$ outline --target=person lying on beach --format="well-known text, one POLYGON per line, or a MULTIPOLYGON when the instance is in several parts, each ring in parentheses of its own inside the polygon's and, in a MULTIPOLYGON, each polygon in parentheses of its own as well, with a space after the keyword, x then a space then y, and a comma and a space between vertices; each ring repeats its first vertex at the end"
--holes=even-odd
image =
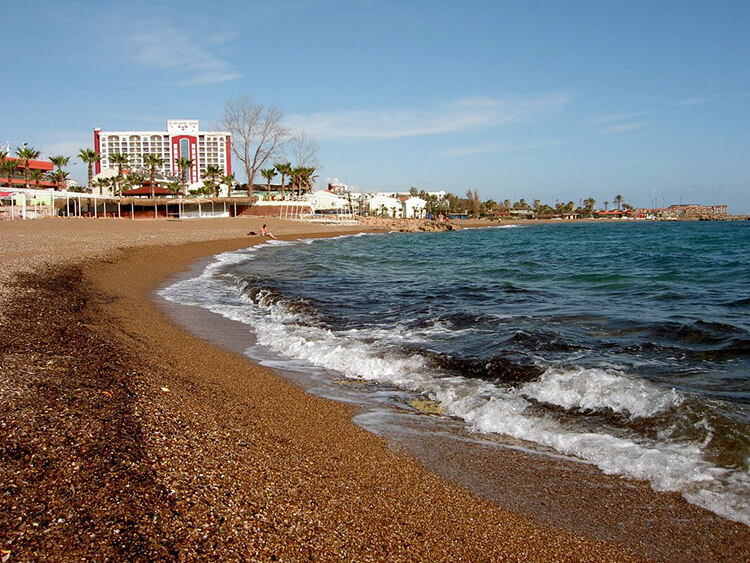
POLYGON ((249 231, 246 236, 254 236, 258 235, 262 236, 266 236, 272 239, 276 239, 276 238, 268 229, 265 223, 262 228, 261 227, 260 232, 256 233, 255 231, 249 231))
POLYGON ((268 229, 265 223, 260 230, 260 236, 266 236, 272 239, 276 239, 276 238, 268 229))

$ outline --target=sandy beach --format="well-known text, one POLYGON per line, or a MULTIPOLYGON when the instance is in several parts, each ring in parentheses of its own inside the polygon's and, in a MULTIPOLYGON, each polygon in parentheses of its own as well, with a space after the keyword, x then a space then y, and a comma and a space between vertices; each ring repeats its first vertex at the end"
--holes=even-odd
POLYGON ((534 457, 506 452, 477 453, 474 471, 510 483, 505 498, 476 495, 482 486, 460 481, 461 464, 415 457, 417 450, 378 437, 353 424, 354 408, 308 394, 298 386, 225 347, 201 339, 169 321, 153 301, 154 288, 199 259, 261 241, 244 235, 266 223, 280 239, 327 236, 363 229, 258 218, 191 221, 148 221, 60 219, 0 222, 2 350, 0 354, 0 503, 0 561, 128 560, 347 561, 626 561, 630 560, 741 561, 750 558, 750 535, 746 526, 723 519, 682 501, 678 496, 655 493, 646 486, 562 465, 536 466, 534 457), (590 480, 609 493, 596 499, 580 498, 574 479, 590 480))

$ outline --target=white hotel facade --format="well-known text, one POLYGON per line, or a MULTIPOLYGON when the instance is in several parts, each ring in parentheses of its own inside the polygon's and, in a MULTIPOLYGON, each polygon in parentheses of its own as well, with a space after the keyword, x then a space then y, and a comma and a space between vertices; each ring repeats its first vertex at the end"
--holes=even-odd
POLYGON ((121 153, 129 157, 129 169, 147 171, 148 167, 143 162, 143 157, 149 154, 156 154, 162 157, 164 164, 157 172, 165 176, 180 177, 178 162, 183 156, 192 161, 193 165, 188 174, 188 183, 196 183, 204 179, 206 166, 212 164, 219 167, 225 176, 232 173, 231 158, 231 134, 225 131, 215 131, 207 132, 199 130, 199 120, 167 120, 167 131, 104 131, 99 128, 94 128, 94 149, 100 157, 96 164, 96 174, 108 169, 117 169, 110 161, 110 154, 121 153))

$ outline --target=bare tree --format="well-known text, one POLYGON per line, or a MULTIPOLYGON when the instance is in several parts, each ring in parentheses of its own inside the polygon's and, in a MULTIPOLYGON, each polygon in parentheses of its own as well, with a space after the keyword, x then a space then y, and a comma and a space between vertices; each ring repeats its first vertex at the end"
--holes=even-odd
POLYGON ((295 164, 300 167, 308 167, 317 169, 319 166, 318 156, 319 146, 317 142, 313 139, 303 130, 299 133, 292 136, 289 142, 289 151, 295 164))
POLYGON ((232 153, 244 164, 248 185, 248 194, 252 195, 254 179, 261 168, 281 151, 289 135, 289 130, 282 124, 283 114, 280 110, 274 107, 265 108, 264 106, 252 103, 248 96, 240 96, 226 102, 223 119, 220 123, 222 129, 230 132, 232 137, 232 153))

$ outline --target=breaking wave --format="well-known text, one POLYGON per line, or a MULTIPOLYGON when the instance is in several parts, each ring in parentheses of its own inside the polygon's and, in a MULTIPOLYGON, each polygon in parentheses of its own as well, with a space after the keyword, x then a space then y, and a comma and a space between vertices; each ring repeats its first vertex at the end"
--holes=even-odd
MULTIPOLYGON (((598 367, 578 365, 573 362, 544 362, 537 358, 499 355, 486 359, 469 354, 438 352, 429 345, 434 338, 449 338, 462 331, 474 331, 478 319, 449 316, 384 323, 375 322, 338 325, 329 319, 330 312, 314 298, 297 296, 284 290, 282 283, 247 274, 255 256, 274 246, 293 244, 277 242, 219 255, 198 277, 177 282, 159 292, 164 299, 188 305, 199 306, 248 326, 260 346, 289 361, 302 362, 340 377, 371 382, 429 398, 439 404, 442 414, 462 420, 475 432, 502 434, 593 463, 604 472, 649 481, 657 491, 679 491, 687 500, 723 516, 750 525, 748 454, 750 443, 741 428, 732 447, 739 454, 724 462, 716 445, 730 433, 719 426, 733 427, 733 421, 719 417, 690 393, 630 375, 627 368, 604 362, 598 367)), ((709 332, 724 331, 724 327, 709 326, 709 332)), ((683 331, 678 336, 692 338, 692 334, 683 331)), ((564 349, 576 354, 576 345, 564 349)))

